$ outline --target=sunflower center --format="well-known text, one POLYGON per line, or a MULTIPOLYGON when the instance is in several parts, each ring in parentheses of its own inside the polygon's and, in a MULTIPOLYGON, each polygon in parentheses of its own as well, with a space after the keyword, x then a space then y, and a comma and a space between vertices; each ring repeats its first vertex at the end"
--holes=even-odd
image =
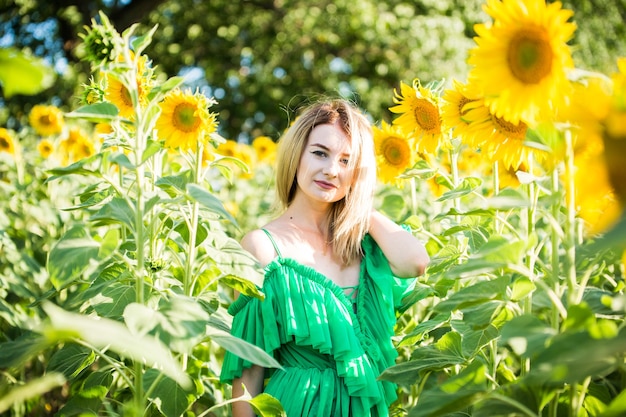
POLYGON ((408 145, 406 141, 396 137, 389 137, 384 140, 381 147, 382 154, 387 162, 391 165, 396 166, 403 166, 407 164, 410 156, 410 150, 408 145))
POLYGON ((121 87, 120 94, 121 99, 124 104, 125 105, 129 107, 133 107, 132 98, 130 94, 130 93, 126 87, 122 85, 121 87))
POLYGON ((425 131, 433 131, 439 129, 440 123, 439 118, 439 114, 437 108, 431 103, 427 100, 423 99, 417 99, 416 104, 414 109, 414 113, 415 119, 419 126, 425 131))
POLYGON ((186 132, 192 132, 197 130, 201 122, 200 117, 197 117, 196 114, 197 107, 189 103, 182 103, 175 106, 172 119, 176 129, 186 132))
POLYGON ((39 122, 42 126, 51 125, 55 122, 54 121, 52 115, 48 114, 44 114, 39 117, 39 122))
POLYGON ((526 29, 517 33, 510 42, 508 50, 507 59, 509 68, 515 77, 525 84, 537 84, 545 77, 550 74, 552 67, 553 55, 553 51, 546 33, 541 30, 526 29))
POLYGON ((6 150, 10 149, 10 144, 6 138, 0 137, 0 150, 6 150))
POLYGON ((527 125, 523 122, 520 121, 517 125, 498 117, 493 116, 493 120, 499 131, 505 136, 512 139, 522 140, 525 138, 527 130, 527 125))

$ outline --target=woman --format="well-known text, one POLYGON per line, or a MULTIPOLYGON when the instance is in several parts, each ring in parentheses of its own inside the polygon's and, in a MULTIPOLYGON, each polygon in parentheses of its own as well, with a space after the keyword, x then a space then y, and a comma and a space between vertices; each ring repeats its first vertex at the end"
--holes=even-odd
MULTIPOLYGON (((245 235, 241 243, 265 268, 264 301, 242 295, 228 308, 233 318, 232 333, 264 349, 281 363, 283 369, 267 370, 230 353, 226 354, 221 376, 223 381, 232 382, 234 398, 243 394, 242 383, 253 397, 264 391, 280 400, 288 417, 387 416, 389 405, 396 399, 395 386, 389 382, 376 380, 380 373, 393 364, 397 354, 391 342, 395 320, 395 308, 414 280, 397 280, 423 274, 429 260, 426 249, 414 236, 372 208, 376 171, 371 125, 359 111, 343 99, 313 104, 303 112, 280 140, 277 153, 276 180, 278 198, 285 208, 282 214, 266 225, 245 235)), ((247 402, 235 402, 232 407, 234 417, 254 416, 247 402)))

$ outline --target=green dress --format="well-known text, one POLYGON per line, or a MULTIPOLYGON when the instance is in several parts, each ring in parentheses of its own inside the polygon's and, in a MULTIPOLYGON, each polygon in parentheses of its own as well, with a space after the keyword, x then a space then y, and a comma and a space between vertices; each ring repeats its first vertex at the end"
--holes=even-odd
MULTIPOLYGON (((265 278, 262 290, 266 296, 264 301, 243 295, 232 303, 228 311, 233 317, 232 334, 257 346, 271 355, 282 365, 283 369, 267 369, 269 381, 263 390, 279 400, 289 417, 346 417, 389 416, 388 407, 397 398, 395 383, 376 380, 381 372, 395 363, 397 352, 391 342, 396 320, 396 310, 403 296, 412 289, 415 279, 399 279, 393 276, 386 258, 372 237, 367 234, 362 243, 364 255, 361 262, 360 279, 354 298, 347 296, 342 288, 319 272, 290 258, 283 258, 269 232, 265 231, 270 238, 278 255, 265 269, 265 278)), ((227 351, 222 367, 221 380, 230 383, 253 364, 227 351)))

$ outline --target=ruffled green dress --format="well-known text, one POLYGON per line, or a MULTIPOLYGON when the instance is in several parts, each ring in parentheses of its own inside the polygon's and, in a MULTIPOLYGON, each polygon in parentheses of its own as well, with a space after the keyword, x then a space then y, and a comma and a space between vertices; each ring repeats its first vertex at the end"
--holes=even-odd
MULTIPOLYGON (((412 289, 415 279, 399 279, 393 276, 386 258, 372 237, 367 234, 362 243, 364 255, 361 262, 360 279, 354 298, 347 296, 342 288, 319 272, 290 258, 283 258, 269 232, 265 231, 272 241, 278 256, 265 269, 265 278, 262 290, 266 296, 264 301, 243 295, 230 305, 228 312, 233 316, 232 334, 257 346, 272 356, 282 365, 283 369, 268 369, 266 375, 270 379, 263 390, 280 401, 288 417, 346 417, 389 416, 388 407, 397 398, 395 383, 376 380, 381 372, 395 363, 397 353, 391 341, 396 320, 396 310, 403 296, 412 289)), ((221 380, 229 383, 254 364, 227 351, 222 367, 221 380)))

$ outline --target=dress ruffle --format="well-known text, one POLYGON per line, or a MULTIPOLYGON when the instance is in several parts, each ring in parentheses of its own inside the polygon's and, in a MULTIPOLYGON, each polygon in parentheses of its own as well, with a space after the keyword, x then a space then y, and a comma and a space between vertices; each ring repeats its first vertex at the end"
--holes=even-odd
MULTIPOLYGON (((397 353, 391 342, 395 323, 395 308, 399 303, 399 298, 411 288, 412 280, 399 280, 393 276, 386 259, 372 238, 368 234, 362 242, 364 253, 357 296, 357 312, 353 311, 352 304, 339 286, 314 269, 289 258, 278 257, 266 266, 263 288, 265 301, 242 295, 227 310, 234 317, 231 333, 259 347, 279 361, 289 371, 276 371, 276 382, 271 379, 266 391, 280 399, 287 411, 290 402, 298 403, 297 415, 334 416, 382 416, 388 416, 388 406, 396 399, 395 386, 392 382, 376 380, 381 372, 395 363, 397 353), (319 404, 306 405, 312 399, 294 397, 295 383, 304 383, 326 393, 333 392, 335 396, 350 396, 346 398, 327 399, 328 394, 318 399, 319 404), (285 398, 280 398, 280 392, 290 388, 285 398), (300 348, 303 354, 296 356, 290 353, 300 348), (293 372, 299 373, 297 382, 293 380, 293 372), (290 371, 292 376, 278 375, 290 371), (314 356, 328 357, 328 360, 321 359, 314 356), (346 387, 341 387, 340 379, 346 387)), ((221 376, 222 381, 230 382, 253 364, 227 351, 224 360, 221 376)))

